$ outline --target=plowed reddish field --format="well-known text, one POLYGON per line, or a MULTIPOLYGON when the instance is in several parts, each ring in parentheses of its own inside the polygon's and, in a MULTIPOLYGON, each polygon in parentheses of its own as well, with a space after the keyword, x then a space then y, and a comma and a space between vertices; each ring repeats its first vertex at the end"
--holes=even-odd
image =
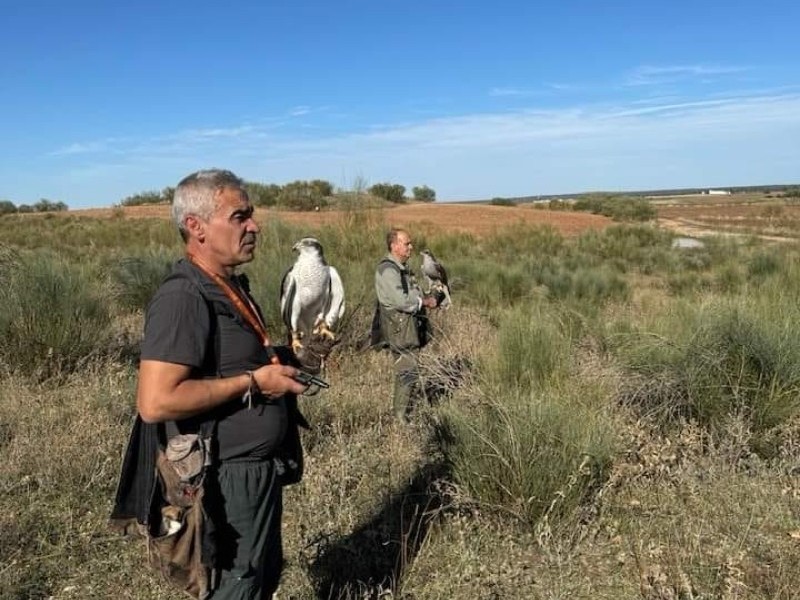
MULTIPOLYGON (((415 225, 429 226, 433 229, 454 232, 467 232, 480 236, 487 235, 498 229, 515 224, 537 224, 551 226, 565 236, 573 236, 590 229, 602 229, 613 223, 608 218, 592 214, 534 209, 530 206, 508 207, 472 204, 435 204, 402 205, 381 209, 369 209, 374 217, 389 226, 395 226, 411 228, 415 225)), ((327 224, 333 224, 343 218, 344 213, 335 210, 315 212, 292 212, 258 208, 256 218, 263 222, 275 218, 298 224, 307 224, 312 227, 327 224)), ((125 218, 169 217, 169 207, 165 205, 149 206, 123 207, 125 218)), ((88 209, 69 211, 70 215, 101 217, 111 217, 116 209, 88 209)))

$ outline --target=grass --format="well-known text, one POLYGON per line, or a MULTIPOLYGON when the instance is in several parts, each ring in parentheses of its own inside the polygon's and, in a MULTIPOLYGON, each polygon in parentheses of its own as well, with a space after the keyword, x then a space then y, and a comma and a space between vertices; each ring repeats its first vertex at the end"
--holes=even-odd
MULTIPOLYGON (((767 246, 757 241, 709 240, 701 252, 673 251, 669 234, 651 226, 619 226, 567 240, 551 230, 515 226, 490 239, 450 234, 423 226, 416 238, 446 263, 453 283, 453 308, 433 314, 436 341, 422 353, 421 368, 430 405, 423 406, 409 427, 392 420, 390 357, 361 347, 372 314, 372 269, 384 250, 381 216, 354 208, 336 223, 314 230, 272 219, 263 227, 257 260, 246 267, 275 339, 281 338, 276 299, 281 274, 292 263, 291 244, 308 233, 321 239, 330 263, 340 269, 348 291, 348 316, 326 375, 332 388, 301 402, 313 429, 303 436, 307 455, 305 481, 286 490, 284 537, 287 562, 279 597, 302 599, 419 598, 642 598, 793 598, 798 587, 796 466, 800 456, 800 417, 797 405, 800 357, 796 349, 800 281, 796 248, 767 246)), ((115 350, 123 337, 134 347, 142 324, 141 306, 179 245, 168 225, 156 220, 12 218, 1 218, 3 282, 0 402, 0 598, 179 598, 144 567, 143 544, 111 534, 106 525, 121 455, 134 411, 135 372, 128 356, 115 350), (44 355, 30 339, 51 340, 44 355)))

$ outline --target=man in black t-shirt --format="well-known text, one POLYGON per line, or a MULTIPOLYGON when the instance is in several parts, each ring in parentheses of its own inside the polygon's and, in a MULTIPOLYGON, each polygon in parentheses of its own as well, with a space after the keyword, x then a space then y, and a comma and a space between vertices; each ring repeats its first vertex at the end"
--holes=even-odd
POLYGON ((282 500, 273 453, 285 435, 287 420, 285 394, 302 392, 307 388, 293 379, 297 369, 272 361, 261 313, 235 273, 236 267, 253 259, 259 229, 242 180, 227 170, 198 171, 181 180, 175 191, 171 214, 185 243, 186 259, 180 260, 152 299, 147 309, 137 392, 137 410, 145 423, 165 423, 168 435, 213 418, 216 422, 216 478, 221 497, 218 508, 224 521, 216 540, 221 575, 212 600, 271 598, 279 580, 282 563, 280 527, 282 500))

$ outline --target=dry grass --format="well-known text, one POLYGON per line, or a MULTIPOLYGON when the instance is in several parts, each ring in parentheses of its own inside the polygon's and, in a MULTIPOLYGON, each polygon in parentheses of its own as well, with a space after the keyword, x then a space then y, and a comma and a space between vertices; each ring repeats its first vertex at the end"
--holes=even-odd
MULTIPOLYGON (((436 203, 395 205, 359 211, 359 213, 374 213, 384 225, 412 228, 418 230, 459 233, 470 233, 482 236, 490 235, 505 227, 518 224, 551 226, 565 236, 574 236, 588 229, 601 230, 611 224, 610 219, 597 215, 544 210, 531 210, 527 207, 503 207, 475 204, 436 203)), ((317 212, 298 212, 259 208, 256 212, 256 219, 263 223, 275 218, 295 225, 303 225, 313 229, 335 225, 355 214, 353 210, 324 210, 317 212)), ((69 211, 66 215, 98 218, 136 219, 145 218, 169 218, 169 205, 147 205, 109 209, 90 209, 69 211)))
POLYGON ((731 235, 755 236, 776 241, 794 241, 800 238, 800 204, 786 201, 786 199, 769 197, 763 194, 747 194, 722 197, 714 197, 702 196, 689 199, 674 198, 669 201, 654 201, 658 209, 659 222, 662 226, 686 235, 707 235, 711 233, 723 233, 731 235))
MULTIPOLYGON (((455 485, 435 437, 442 408, 469 407, 481 401, 479 356, 498 347, 495 313, 469 308, 456 297, 452 310, 435 314, 437 341, 422 357, 422 370, 432 405, 422 408, 410 426, 399 426, 391 417, 391 368, 386 354, 359 350, 355 333, 337 348, 327 367, 331 389, 300 402, 314 429, 304 434, 307 459, 304 481, 286 490, 284 537, 287 562, 279 599, 540 599, 743 600, 795 598, 800 587, 800 520, 797 466, 800 462, 800 423, 795 418, 771 433, 779 450, 769 463, 752 455, 748 426, 734 418, 712 435, 689 422, 665 431, 617 401, 626 379, 591 322, 570 356, 571 379, 580 385, 577 396, 602 396, 608 403, 597 407, 613 422, 622 441, 607 478, 558 529, 543 520, 532 527, 481 505, 455 485)), ((40 384, 14 374, 0 377, 0 599, 180 599, 144 567, 144 545, 112 534, 106 527, 120 460, 133 414, 134 366, 119 359, 93 364, 57 384, 40 384)), ((662 279, 652 275, 631 275, 632 300, 603 308, 596 321, 639 321, 667 310, 671 298, 662 279)), ((370 230, 393 220, 397 208, 341 214, 330 226, 345 235, 362 226, 370 230)), ((124 314, 115 325, 126 340, 141 328, 141 315, 124 314)), ((359 314, 353 329, 365 329, 369 315, 359 314)), ((546 211, 518 210, 538 218, 546 211)), ((475 207, 511 213, 507 207, 475 207)))

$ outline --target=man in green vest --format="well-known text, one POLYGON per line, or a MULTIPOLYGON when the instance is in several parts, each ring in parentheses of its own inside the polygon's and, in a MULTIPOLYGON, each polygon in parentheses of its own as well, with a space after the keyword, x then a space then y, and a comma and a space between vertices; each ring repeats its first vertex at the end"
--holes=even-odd
POLYGON ((430 330, 426 310, 439 307, 441 299, 436 296, 424 295, 408 265, 413 249, 413 244, 409 233, 402 229, 392 228, 386 238, 388 253, 378 264, 375 275, 375 284, 377 303, 375 319, 373 325, 373 342, 389 348, 393 354, 395 378, 394 382, 393 405, 394 412, 398 419, 406 421, 414 405, 415 396, 419 391, 419 350, 429 342, 430 330))

